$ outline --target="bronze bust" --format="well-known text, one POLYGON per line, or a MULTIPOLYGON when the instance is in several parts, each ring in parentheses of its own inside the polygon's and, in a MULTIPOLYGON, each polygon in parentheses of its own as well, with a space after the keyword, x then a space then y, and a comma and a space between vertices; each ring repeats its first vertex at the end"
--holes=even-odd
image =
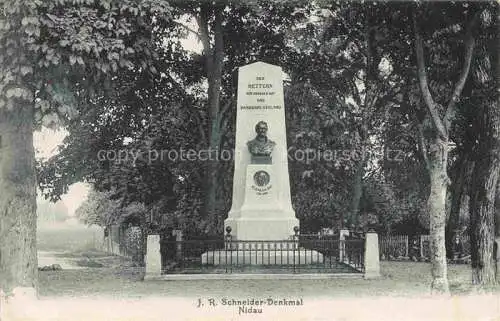
POLYGON ((252 156, 252 163, 271 163, 271 154, 276 144, 274 142, 267 138, 267 133, 268 127, 267 122, 261 121, 256 124, 255 129, 257 135, 254 139, 247 142, 247 146, 249 151, 252 156))

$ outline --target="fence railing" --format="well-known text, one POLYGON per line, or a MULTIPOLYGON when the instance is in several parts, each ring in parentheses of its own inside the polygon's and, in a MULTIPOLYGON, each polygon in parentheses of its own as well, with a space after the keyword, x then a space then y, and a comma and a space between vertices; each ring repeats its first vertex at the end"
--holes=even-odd
MULTIPOLYGON (((409 258, 416 258, 423 259, 430 258, 430 235, 420 235, 410 238, 406 235, 391 235, 387 236, 381 235, 379 243, 379 253, 381 258, 388 260, 402 258, 402 257, 409 258)), ((460 250, 463 256, 467 256, 470 255, 470 242, 469 235, 462 235, 460 238, 460 250)))
POLYGON ((327 239, 336 240, 340 239, 340 235, 338 234, 300 234, 299 237, 300 240, 310 240, 327 239))
POLYGON ((382 258, 389 258, 393 257, 395 258, 403 256, 408 256, 409 249, 408 242, 408 235, 391 235, 389 236, 381 236, 379 243, 379 252, 382 258))
POLYGON ((294 241, 284 240, 270 241, 202 240, 163 241, 161 245, 162 261, 162 273, 167 274, 221 273, 359 273, 364 271, 364 240, 351 240, 313 239, 300 238, 294 241))

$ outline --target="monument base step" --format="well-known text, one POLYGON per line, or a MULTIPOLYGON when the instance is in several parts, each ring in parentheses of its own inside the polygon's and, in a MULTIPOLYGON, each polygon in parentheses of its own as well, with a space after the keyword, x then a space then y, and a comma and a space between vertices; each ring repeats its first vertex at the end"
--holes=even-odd
POLYGON ((268 250, 264 249, 256 250, 228 250, 223 249, 219 250, 209 251, 202 254, 201 259, 203 265, 261 265, 304 265, 318 263, 324 263, 324 259, 323 254, 313 250, 298 249, 296 250, 288 250, 272 249, 268 250))

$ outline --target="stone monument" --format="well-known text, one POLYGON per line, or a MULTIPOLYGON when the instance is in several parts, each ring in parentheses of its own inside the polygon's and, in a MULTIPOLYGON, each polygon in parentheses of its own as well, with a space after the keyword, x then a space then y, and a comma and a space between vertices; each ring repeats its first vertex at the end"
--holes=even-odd
MULTIPOLYGON (((231 241, 259 241, 257 246, 270 250, 276 247, 271 243, 267 244, 261 241, 290 241, 289 244, 281 242, 280 246, 286 245, 286 249, 293 249, 294 253, 290 254, 296 257, 305 255, 297 249, 297 242, 293 241, 294 231, 300 225, 291 202, 285 120, 285 113, 283 87, 283 73, 280 67, 261 62, 257 62, 239 68, 238 79, 236 128, 232 206, 227 218, 224 223, 226 230, 231 230, 231 241)), ((207 262, 214 253, 205 253, 202 257, 203 262, 207 262)), ((316 258, 322 258, 321 254, 316 253, 316 258)), ((308 261, 302 257, 303 264, 308 261)), ((226 258, 229 253, 223 253, 226 258)))
POLYGON ((233 239, 240 240, 288 240, 294 233, 293 227, 300 226, 291 204, 286 134, 283 86, 283 73, 280 67, 260 62, 256 62, 239 68, 238 83, 236 126, 235 155, 232 207, 225 222, 225 227, 231 227, 233 239))

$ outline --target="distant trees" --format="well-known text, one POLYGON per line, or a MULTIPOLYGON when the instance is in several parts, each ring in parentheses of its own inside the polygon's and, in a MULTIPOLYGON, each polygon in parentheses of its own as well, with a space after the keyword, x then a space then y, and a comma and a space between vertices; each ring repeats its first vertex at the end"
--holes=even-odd
POLYGON ((89 225, 98 225, 103 227, 116 224, 129 223, 140 226, 145 217, 148 213, 144 205, 136 202, 128 204, 127 206, 122 206, 119 199, 113 199, 113 192, 98 192, 92 189, 87 196, 86 200, 79 206, 75 212, 76 217, 83 223, 89 225))

